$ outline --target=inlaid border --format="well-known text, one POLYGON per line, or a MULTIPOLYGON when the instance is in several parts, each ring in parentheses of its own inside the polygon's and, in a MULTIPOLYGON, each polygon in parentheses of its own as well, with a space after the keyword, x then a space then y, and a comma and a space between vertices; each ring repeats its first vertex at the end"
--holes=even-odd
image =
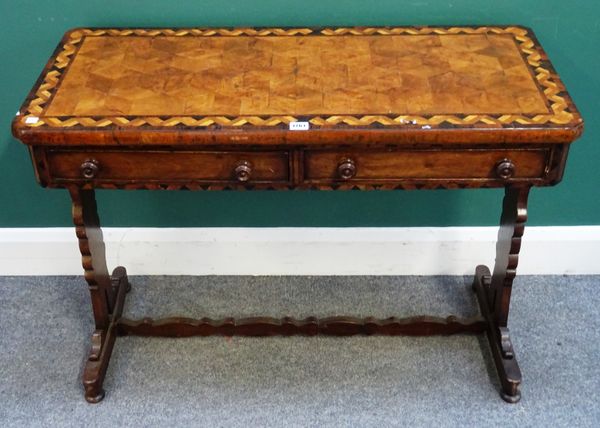
POLYGON ((312 127, 367 127, 372 126, 395 127, 411 126, 424 127, 469 127, 480 125, 496 127, 568 125, 581 121, 578 113, 570 101, 561 82, 543 52, 527 29, 513 26, 505 27, 486 27, 382 27, 324 28, 320 29, 294 28, 174 29, 76 29, 67 34, 65 41, 26 108, 21 113, 20 124, 32 128, 43 127, 62 128, 83 127, 87 128, 128 127, 170 127, 181 126, 197 128, 254 126, 259 127, 283 127, 298 120, 309 121, 312 127), (422 35, 475 34, 509 34, 513 36, 541 91, 546 98, 552 113, 531 115, 515 114, 491 115, 487 114, 418 116, 414 115, 321 115, 296 117, 292 115, 252 116, 175 116, 171 117, 145 116, 43 116, 44 110, 58 87, 61 79, 85 37, 112 36, 168 36, 172 37, 193 36, 197 37, 276 36, 306 36, 310 35, 341 36, 350 34, 358 36, 367 35, 422 35))

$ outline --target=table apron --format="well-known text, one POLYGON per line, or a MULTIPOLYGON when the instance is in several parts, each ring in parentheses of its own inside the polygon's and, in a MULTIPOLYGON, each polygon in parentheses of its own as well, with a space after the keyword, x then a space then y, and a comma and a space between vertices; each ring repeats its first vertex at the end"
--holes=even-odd
POLYGON ((68 187, 178 190, 186 188, 193 190, 254 189, 380 189, 503 187, 513 184, 525 184, 539 186, 556 184, 562 178, 568 145, 551 144, 520 147, 502 146, 472 148, 450 147, 423 149, 409 149, 397 146, 364 149, 353 147, 318 148, 297 147, 250 149, 246 147, 224 149, 216 148, 201 149, 177 148, 153 149, 145 148, 111 148, 89 147, 81 148, 47 147, 33 147, 31 153, 38 181, 46 187, 68 187))

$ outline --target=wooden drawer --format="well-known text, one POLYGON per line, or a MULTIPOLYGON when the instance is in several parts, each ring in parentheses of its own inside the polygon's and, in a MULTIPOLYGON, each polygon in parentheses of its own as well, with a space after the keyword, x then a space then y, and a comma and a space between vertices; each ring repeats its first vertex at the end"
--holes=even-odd
POLYGON ((146 151, 142 152, 122 150, 118 151, 49 151, 47 157, 50 179, 61 180, 131 181, 153 181, 158 179, 165 181, 236 182, 243 183, 289 182, 289 153, 284 151, 225 152, 219 151, 146 151))
POLYGON ((513 150, 458 149, 443 151, 409 150, 349 151, 331 150, 308 151, 304 152, 304 181, 310 182, 345 181, 349 182, 418 179, 485 179, 499 180, 497 179, 542 178, 545 174, 549 156, 549 149, 513 150))

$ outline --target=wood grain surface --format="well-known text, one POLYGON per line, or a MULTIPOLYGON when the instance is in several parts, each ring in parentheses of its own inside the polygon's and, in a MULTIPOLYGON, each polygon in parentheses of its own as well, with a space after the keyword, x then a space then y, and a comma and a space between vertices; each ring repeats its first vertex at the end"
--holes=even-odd
POLYGON ((151 116, 248 115, 419 114, 548 114, 549 110, 512 37, 505 34, 493 35, 476 34, 472 35, 375 36, 251 37, 156 37, 130 36, 86 38, 44 115, 51 116, 151 116))
MULTIPOLYGON (((443 129, 454 128, 511 129, 517 127, 543 127, 564 133, 553 137, 563 142, 579 134, 582 120, 565 89, 531 31, 520 27, 380 27, 376 28, 296 29, 76 29, 67 33, 14 121, 14 134, 25 141, 29 130, 40 128, 60 128, 70 132, 77 129, 124 130, 141 127, 186 129, 215 131, 224 128, 284 128, 294 121, 308 121, 311 129, 443 129)), ((40 129, 37 135, 41 141, 51 138, 40 129)), ((108 135, 95 135, 98 143, 106 141, 108 135)))

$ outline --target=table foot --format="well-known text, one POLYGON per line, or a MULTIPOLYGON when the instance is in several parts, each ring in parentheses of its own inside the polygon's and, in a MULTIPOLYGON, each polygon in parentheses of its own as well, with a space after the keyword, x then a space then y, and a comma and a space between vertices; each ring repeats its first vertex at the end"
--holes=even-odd
POLYGON ((511 404, 514 404, 520 401, 521 398, 521 394, 518 390, 515 395, 510 395, 506 393, 502 390, 500 393, 501 398, 505 401, 511 404))
POLYGON ((113 271, 111 278, 111 283, 115 293, 115 295, 119 295, 118 294, 119 287, 124 286, 124 292, 128 294, 131 290, 131 284, 128 280, 126 269, 122 266, 117 266, 113 271))
POLYGON ((101 388, 91 387, 88 389, 87 385, 84 397, 85 395, 85 399, 88 403, 95 404, 96 404, 103 400, 105 396, 105 391, 101 388))
POLYGON ((125 294, 130 290, 130 286, 127 276, 125 268, 121 267, 117 267, 111 276, 111 283, 115 292, 116 297, 113 311, 110 315, 110 322, 106 330, 96 330, 92 335, 90 352, 84 367, 83 376, 83 384, 85 392, 85 399, 90 403, 98 403, 104 398, 105 394, 103 387, 104 380, 116 337, 116 330, 117 322, 121 316, 124 304, 125 294))
POLYGON ((473 286, 477 296, 481 312, 486 321, 486 328, 487 336, 493 358, 501 385, 501 390, 500 394, 503 400, 509 403, 516 403, 522 398, 519 390, 522 379, 521 372, 515 356, 508 328, 498 325, 493 316, 492 310, 493 304, 491 300, 492 293, 490 292, 491 276, 490 270, 485 266, 477 266, 473 286))

